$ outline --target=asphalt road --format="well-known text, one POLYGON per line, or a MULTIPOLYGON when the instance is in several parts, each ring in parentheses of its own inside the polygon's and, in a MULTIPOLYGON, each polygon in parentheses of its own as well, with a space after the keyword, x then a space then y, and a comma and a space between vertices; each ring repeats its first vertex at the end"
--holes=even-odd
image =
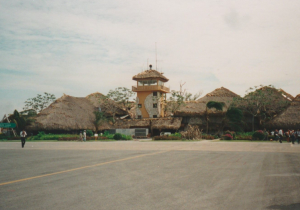
POLYGON ((20 143, 14 143, 0 142, 0 210, 13 209, 23 210, 46 209, 69 209, 73 210, 92 209, 152 210, 201 209, 247 210, 259 209, 300 210, 300 146, 287 144, 259 143, 244 143, 180 142, 176 143, 164 142, 89 142, 85 143, 75 142, 63 142, 51 143, 27 142, 24 149, 20 149, 20 143), (266 147, 265 151, 261 150, 266 147))

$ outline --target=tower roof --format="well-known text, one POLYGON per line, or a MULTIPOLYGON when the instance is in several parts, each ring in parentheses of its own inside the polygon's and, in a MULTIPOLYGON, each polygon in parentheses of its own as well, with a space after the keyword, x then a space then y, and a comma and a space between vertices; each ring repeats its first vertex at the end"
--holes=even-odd
POLYGON ((135 80, 152 79, 159 79, 164 82, 166 82, 170 79, 168 79, 164 76, 163 75, 163 74, 155 70, 153 70, 149 69, 151 70, 146 70, 132 77, 134 78, 131 79, 135 80))

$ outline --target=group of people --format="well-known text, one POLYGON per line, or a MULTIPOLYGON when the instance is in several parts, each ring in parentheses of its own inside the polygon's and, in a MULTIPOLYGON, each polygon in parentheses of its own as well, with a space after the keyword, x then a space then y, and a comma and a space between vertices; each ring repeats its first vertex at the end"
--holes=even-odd
MULTIPOLYGON (((87 136, 86 131, 85 129, 82 134, 82 132, 80 132, 80 141, 84 141, 85 143, 86 139, 86 134, 87 136)), ((98 134, 96 132, 94 135, 95 140, 99 139, 98 138, 98 134)))
POLYGON ((290 142, 291 141, 293 145, 297 140, 298 145, 299 144, 300 138, 300 132, 299 128, 296 132, 296 130, 288 130, 284 132, 283 129, 279 129, 279 130, 276 129, 275 131, 271 131, 270 133, 273 137, 274 135, 274 140, 278 141, 279 140, 281 144, 283 139, 284 139, 288 142, 290 142))
POLYGON ((82 132, 80 132, 80 141, 82 141, 86 142, 86 130, 84 130, 82 134, 82 132))

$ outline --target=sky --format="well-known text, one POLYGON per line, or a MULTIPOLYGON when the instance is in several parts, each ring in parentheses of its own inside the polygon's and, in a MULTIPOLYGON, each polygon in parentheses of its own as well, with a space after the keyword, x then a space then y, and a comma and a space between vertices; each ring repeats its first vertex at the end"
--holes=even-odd
POLYGON ((14 109, 22 110, 26 100, 44 92, 52 93, 58 98, 65 94, 77 97, 84 97, 95 92, 107 94, 109 90, 119 87, 130 87, 136 84, 131 78, 146 69, 150 63, 170 80, 165 84, 173 90, 178 90, 181 82, 185 83, 184 88, 192 94, 202 90, 202 96, 222 86, 242 96, 251 87, 261 85, 273 85, 295 96, 300 93, 300 58, 300 0, 294 0, 235 0, 222 1, 218 0, 155 0, 149 1, 139 0, 112 0, 108 1, 58 0, 45 1, 39 0, 0 0, 0 119, 5 114, 12 113, 14 109))

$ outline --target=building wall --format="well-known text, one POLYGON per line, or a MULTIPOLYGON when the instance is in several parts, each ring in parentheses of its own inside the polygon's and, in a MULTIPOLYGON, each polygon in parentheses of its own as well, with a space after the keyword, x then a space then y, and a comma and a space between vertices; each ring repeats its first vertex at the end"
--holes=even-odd
MULTIPOLYGON (((144 91, 142 92, 137 92, 137 104, 142 104, 142 108, 138 108, 138 106, 137 105, 136 115, 142 115, 143 118, 152 118, 154 114, 158 116, 156 117, 160 117, 164 115, 161 112, 162 108, 160 100, 157 100, 161 97, 157 96, 158 97, 153 96, 153 91, 144 91), (153 108, 153 104, 156 103, 157 103, 157 108, 153 108)), ((160 93, 158 92, 158 94, 162 94, 160 93)))

